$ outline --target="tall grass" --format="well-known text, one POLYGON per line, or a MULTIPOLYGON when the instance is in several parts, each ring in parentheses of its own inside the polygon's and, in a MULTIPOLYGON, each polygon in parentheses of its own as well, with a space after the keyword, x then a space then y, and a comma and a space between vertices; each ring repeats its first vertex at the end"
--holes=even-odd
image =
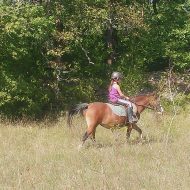
POLYGON ((137 132, 133 131, 130 142, 126 142, 125 138, 126 128, 118 130, 113 134, 110 130, 98 126, 96 134, 97 143, 94 145, 89 139, 82 149, 78 152, 78 145, 80 144, 81 138, 86 129, 86 125, 83 119, 76 117, 74 120, 75 127, 70 129, 66 126, 65 118, 61 118, 57 123, 49 123, 45 121, 41 123, 37 123, 22 122, 14 124, 10 122, 0 124, 0 189, 99 189, 109 189, 152 190, 152 189, 159 190, 174 190, 181 189, 185 190, 190 188, 190 119, 190 113, 181 113, 173 117, 172 113, 163 116, 157 115, 152 112, 144 112, 138 126, 143 130, 144 140, 140 142, 136 141, 137 132))

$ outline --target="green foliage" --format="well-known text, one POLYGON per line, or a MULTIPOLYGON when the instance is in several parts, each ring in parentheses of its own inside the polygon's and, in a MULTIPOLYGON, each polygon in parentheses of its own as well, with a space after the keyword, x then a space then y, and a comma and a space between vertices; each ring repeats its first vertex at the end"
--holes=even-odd
POLYGON ((52 17, 46 17, 43 7, 25 4, 23 5, 19 4, 12 6, 1 6, 0 9, 1 18, 0 23, 0 41, 2 42, 0 45, 0 59, 1 65, 0 76, 0 81, 1 85, 0 90, 0 105, 1 113, 18 116, 22 116, 26 115, 35 116, 45 111, 44 106, 49 103, 51 91, 44 87, 44 82, 49 74, 46 70, 46 64, 43 54, 43 49, 46 41, 51 35, 54 29, 52 17))
POLYGON ((84 0, 64 1, 56 0, 54 1, 41 1, 37 4, 26 1, 22 1, 22 3, 15 3, 7 2, 0 5, 0 61, 0 109, 2 114, 20 116, 28 115, 34 117, 41 116, 55 108, 60 110, 65 108, 70 104, 82 101, 106 101, 107 87, 109 85, 111 72, 116 70, 120 71, 126 76, 123 82, 122 87, 129 96, 137 94, 142 90, 152 88, 147 81, 147 70, 165 69, 168 65, 172 65, 176 69, 181 71, 190 68, 189 46, 190 42, 189 1, 185 2, 181 0, 173 2, 169 1, 160 1, 157 4, 157 15, 151 6, 147 1, 127 1, 119 0, 115 1, 105 0, 88 1, 84 0), (108 64, 110 58, 112 65, 108 64))
POLYGON ((166 61, 168 65, 174 66, 178 70, 184 70, 190 68, 189 55, 189 41, 190 43, 189 34, 189 23, 190 25, 189 18, 189 12, 185 10, 185 6, 187 6, 187 2, 181 1, 176 1, 172 2, 162 2, 159 8, 159 13, 146 18, 146 19, 149 24, 149 29, 143 40, 147 40, 144 42, 148 45, 145 47, 146 51, 146 61, 150 67, 152 63, 157 66, 163 62, 161 61, 166 61))

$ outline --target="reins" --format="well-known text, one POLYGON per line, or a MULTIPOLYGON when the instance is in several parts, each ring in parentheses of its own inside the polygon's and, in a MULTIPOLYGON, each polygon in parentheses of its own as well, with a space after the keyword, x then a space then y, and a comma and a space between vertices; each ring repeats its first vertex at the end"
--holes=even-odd
POLYGON ((135 105, 140 106, 144 107, 148 109, 154 110, 156 109, 149 106, 142 105, 135 103, 133 104, 137 104, 135 105))

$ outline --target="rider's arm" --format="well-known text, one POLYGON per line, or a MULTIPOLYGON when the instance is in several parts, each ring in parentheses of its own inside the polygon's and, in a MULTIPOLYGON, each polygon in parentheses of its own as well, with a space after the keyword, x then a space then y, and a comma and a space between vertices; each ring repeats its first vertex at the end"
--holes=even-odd
POLYGON ((116 85, 115 87, 117 90, 120 96, 123 98, 129 99, 129 97, 124 95, 121 90, 119 85, 116 85))

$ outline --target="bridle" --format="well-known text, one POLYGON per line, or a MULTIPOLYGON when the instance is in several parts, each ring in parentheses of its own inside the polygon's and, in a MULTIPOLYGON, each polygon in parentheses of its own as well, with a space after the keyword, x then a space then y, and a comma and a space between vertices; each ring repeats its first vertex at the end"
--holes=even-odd
MULTIPOLYGON (((130 100, 130 102, 131 102, 138 106, 142 106, 142 107, 152 110, 156 110, 154 111, 158 110, 156 109, 158 106, 153 107, 149 106, 143 105, 136 103, 135 102, 130 100)), ((163 108, 160 103, 159 106, 161 110, 160 112, 163 112, 163 108)))
POLYGON ((144 105, 138 104, 134 102, 131 102, 138 106, 141 106, 148 109, 155 110, 157 109, 154 107, 144 105))

